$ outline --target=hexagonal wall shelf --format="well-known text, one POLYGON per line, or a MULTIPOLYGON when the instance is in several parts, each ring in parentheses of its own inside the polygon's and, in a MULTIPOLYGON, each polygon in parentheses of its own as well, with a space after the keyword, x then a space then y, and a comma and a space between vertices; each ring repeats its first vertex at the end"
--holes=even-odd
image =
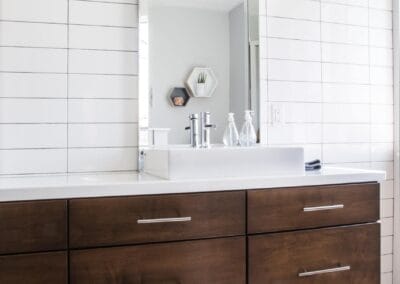
POLYGON ((190 99, 189 93, 187 92, 186 88, 174 88, 171 93, 170 95, 170 99, 173 106, 179 107, 183 107, 186 106, 186 105, 190 99))
POLYGON ((208 98, 212 96, 216 89, 218 85, 218 81, 215 74, 211 68, 197 67, 193 69, 186 82, 188 89, 193 97, 202 98, 208 98))

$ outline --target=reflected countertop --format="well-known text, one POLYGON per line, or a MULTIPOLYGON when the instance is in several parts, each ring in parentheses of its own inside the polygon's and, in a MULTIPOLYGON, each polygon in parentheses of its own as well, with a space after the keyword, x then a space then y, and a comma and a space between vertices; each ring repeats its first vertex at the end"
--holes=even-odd
POLYGON ((324 170, 295 175, 281 175, 246 178, 233 178, 173 180, 167 180, 145 174, 135 172, 123 173, 79 174, 36 175, 0 178, 0 202, 15 201, 40 200, 75 198, 105 197, 184 193, 199 192, 210 192, 215 191, 272 188, 352 183, 371 182, 384 180, 386 176, 384 171, 324 167, 324 170))

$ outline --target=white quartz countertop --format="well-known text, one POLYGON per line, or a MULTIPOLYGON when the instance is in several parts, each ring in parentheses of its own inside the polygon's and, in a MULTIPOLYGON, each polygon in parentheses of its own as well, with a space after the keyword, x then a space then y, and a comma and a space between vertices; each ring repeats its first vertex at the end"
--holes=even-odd
POLYGON ((255 189, 320 185, 352 183, 373 182, 384 180, 386 175, 384 171, 377 171, 326 167, 322 171, 310 172, 300 175, 285 175, 250 178, 230 178, 191 180, 167 180, 144 174, 134 173, 73 174, 51 175, 43 175, 12 177, 6 177, 0 178, 0 202, 15 201, 62 199, 100 197, 126 196, 182 193, 205 192, 232 190, 255 189))

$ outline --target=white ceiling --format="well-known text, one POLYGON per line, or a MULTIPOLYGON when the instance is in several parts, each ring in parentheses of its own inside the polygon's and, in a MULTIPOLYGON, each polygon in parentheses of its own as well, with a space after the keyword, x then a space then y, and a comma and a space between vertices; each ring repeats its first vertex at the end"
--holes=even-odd
POLYGON ((164 6, 175 7, 179 7, 192 8, 212 10, 223 11, 228 12, 239 4, 244 2, 244 0, 147 0, 150 2, 150 6, 155 6, 160 7, 158 6, 166 7, 164 6))

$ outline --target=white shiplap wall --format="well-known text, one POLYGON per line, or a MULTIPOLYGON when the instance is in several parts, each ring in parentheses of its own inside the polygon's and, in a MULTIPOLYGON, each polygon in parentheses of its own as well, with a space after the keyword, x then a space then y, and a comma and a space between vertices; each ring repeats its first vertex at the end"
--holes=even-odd
POLYGON ((382 230, 382 284, 392 283, 393 259, 393 144, 393 61, 392 38, 392 0, 261 0, 262 5, 260 18, 262 23, 261 35, 262 77, 262 109, 264 142, 270 145, 300 145, 305 147, 307 159, 321 158, 325 164, 362 168, 385 169, 388 174, 388 180, 382 183, 382 200, 381 204, 382 230), (284 123, 272 124, 268 116, 273 105, 283 110, 284 123))
POLYGON ((137 123, 137 97, 138 47, 137 24, 138 9, 136 0, 107 0, 97 1, 63 0, 0 0, 0 175, 15 174, 81 172, 104 171, 123 171, 136 170, 137 123))

